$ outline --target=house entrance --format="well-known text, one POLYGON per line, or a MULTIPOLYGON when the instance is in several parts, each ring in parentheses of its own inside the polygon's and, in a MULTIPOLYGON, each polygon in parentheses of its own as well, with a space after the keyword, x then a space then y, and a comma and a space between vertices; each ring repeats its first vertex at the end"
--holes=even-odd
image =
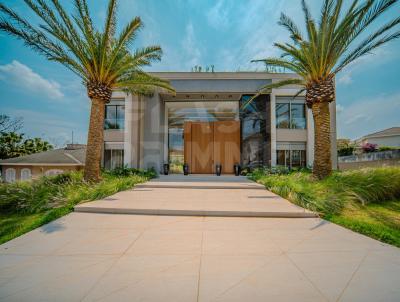
POLYGON ((224 121, 202 122, 194 122, 188 121, 184 123, 184 162, 188 164, 190 173, 197 174, 208 174, 215 173, 215 167, 218 163, 222 165, 222 173, 226 174, 230 174, 234 173, 234 165, 240 163, 240 121, 224 121))

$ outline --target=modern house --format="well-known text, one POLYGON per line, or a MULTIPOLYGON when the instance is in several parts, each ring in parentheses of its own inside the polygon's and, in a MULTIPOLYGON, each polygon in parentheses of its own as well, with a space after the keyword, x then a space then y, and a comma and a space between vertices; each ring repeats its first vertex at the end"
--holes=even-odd
POLYGON ((49 176, 58 174, 69 171, 75 171, 83 169, 85 164, 86 150, 86 146, 79 144, 68 144, 67 147, 28 155, 19 157, 0 160, 1 174, 5 182, 12 182, 20 180, 28 180, 37 178, 44 175, 49 176))
POLYGON ((366 135, 356 140, 356 144, 357 143, 361 145, 368 143, 375 144, 379 146, 398 147, 400 147, 400 127, 393 127, 386 129, 366 135))
MULTIPOLYGON (((233 173, 233 164, 239 164, 243 167, 270 166, 280 165, 294 167, 312 166, 313 161, 314 137, 312 113, 305 105, 304 96, 294 97, 299 90, 295 85, 279 89, 274 89, 271 94, 260 96, 246 106, 247 102, 263 85, 297 76, 293 74, 282 73, 248 72, 156 72, 151 74, 168 80, 176 90, 176 95, 162 90, 157 90, 152 96, 142 97, 115 91, 110 102, 106 107, 106 115, 104 135, 104 149, 103 164, 106 169, 124 165, 137 168, 154 168, 161 172, 164 163, 169 163, 173 172, 182 173, 182 164, 188 164, 190 173, 214 173, 216 164, 222 164, 222 172, 226 174, 233 173)), ((335 103, 331 103, 332 154, 336 155, 336 128, 335 103)), ((333 167, 337 165, 336 156, 332 156, 333 167)))

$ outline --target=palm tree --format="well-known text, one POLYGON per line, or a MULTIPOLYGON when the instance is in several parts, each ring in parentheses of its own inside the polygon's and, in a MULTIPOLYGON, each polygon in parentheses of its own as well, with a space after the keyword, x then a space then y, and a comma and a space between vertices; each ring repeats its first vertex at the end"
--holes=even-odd
POLYGON ((20 39, 28 46, 51 61, 55 61, 62 64, 81 78, 86 87, 88 96, 91 101, 91 108, 84 175, 85 179, 91 181, 100 181, 100 165, 103 140, 103 132, 105 112, 105 104, 110 101, 113 89, 119 89, 136 94, 150 94, 154 87, 159 87, 172 91, 173 90, 167 81, 151 76, 143 71, 141 67, 148 66, 153 62, 161 59, 162 51, 159 46, 151 46, 139 49, 133 52, 129 50, 141 26, 141 20, 137 17, 131 20, 117 36, 116 31, 116 18, 117 0, 109 0, 109 2, 103 30, 96 29, 91 18, 86 0, 74 0, 75 12, 70 16, 57 0, 46 1, 42 0, 24 0, 29 9, 35 13, 43 23, 35 27, 31 22, 23 18, 13 10, 0 3, 0 10, 3 14, 0 23, 0 30, 20 39))
POLYGON ((388 42, 400 37, 400 31, 394 29, 400 22, 400 17, 391 20, 363 39, 361 35, 373 24, 376 19, 391 8, 399 0, 366 0, 361 3, 357 0, 353 0, 345 10, 343 6, 343 0, 324 0, 319 21, 315 22, 311 15, 306 2, 302 0, 302 7, 305 17, 305 26, 307 35, 303 36, 297 25, 286 15, 282 13, 279 23, 289 31, 292 43, 274 43, 283 53, 280 58, 268 58, 260 60, 256 60, 252 62, 263 62, 269 67, 273 66, 280 67, 293 71, 298 77, 267 85, 260 89, 259 94, 269 93, 271 89, 289 85, 298 85, 302 88, 299 93, 306 91, 306 104, 312 111, 315 128, 315 144, 313 173, 316 178, 321 179, 329 175, 332 171, 331 154, 330 116, 329 103, 335 100, 335 93, 334 78, 342 69, 362 56, 370 53, 375 49, 388 42))

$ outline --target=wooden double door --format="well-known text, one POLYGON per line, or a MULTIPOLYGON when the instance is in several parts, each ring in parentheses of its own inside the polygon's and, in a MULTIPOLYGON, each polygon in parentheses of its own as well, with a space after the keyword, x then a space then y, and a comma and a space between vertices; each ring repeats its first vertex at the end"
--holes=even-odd
POLYGON ((189 166, 189 172, 196 174, 208 174, 215 173, 215 167, 218 163, 222 165, 222 173, 226 174, 230 174, 234 173, 234 165, 240 162, 240 121, 218 121, 214 122, 184 122, 184 160, 189 166))

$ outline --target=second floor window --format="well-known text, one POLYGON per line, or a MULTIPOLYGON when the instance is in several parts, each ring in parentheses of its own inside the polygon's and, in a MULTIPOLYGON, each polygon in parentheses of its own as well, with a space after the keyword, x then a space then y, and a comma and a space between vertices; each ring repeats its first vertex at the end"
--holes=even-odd
POLYGON ((277 98, 276 109, 276 128, 287 129, 306 129, 306 111, 305 104, 294 100, 292 102, 291 98, 277 98))
POLYGON ((105 123, 104 128, 107 129, 124 129, 124 118, 125 106, 123 105, 106 105, 105 116, 105 123))

